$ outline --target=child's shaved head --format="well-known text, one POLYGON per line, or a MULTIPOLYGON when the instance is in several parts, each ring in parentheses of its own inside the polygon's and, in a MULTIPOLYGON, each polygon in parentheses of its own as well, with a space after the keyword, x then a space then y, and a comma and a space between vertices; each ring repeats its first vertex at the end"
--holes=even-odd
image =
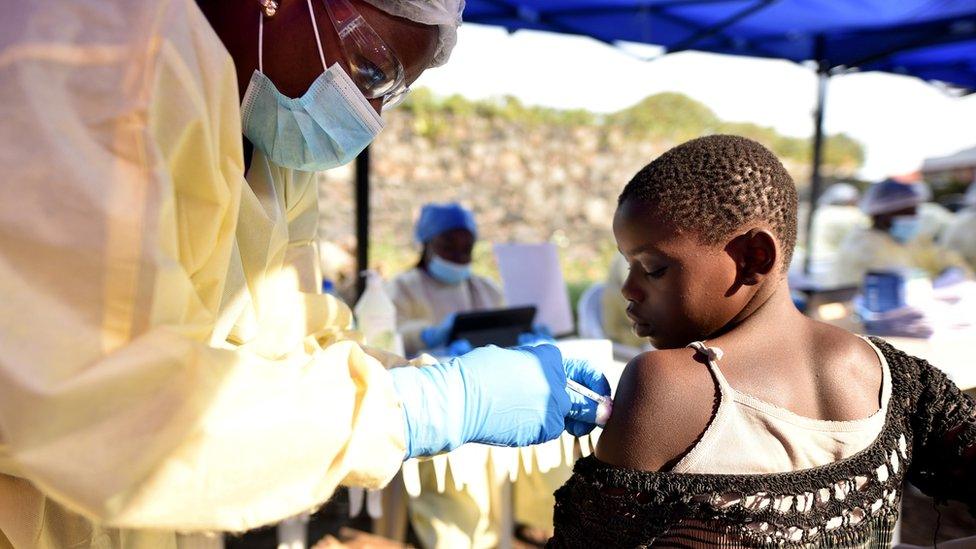
POLYGON ((797 194, 793 180, 773 153, 755 141, 740 136, 714 135, 692 140, 671 149, 646 166, 635 175, 620 194, 618 204, 634 199, 653 205, 655 212, 679 229, 697 233, 706 244, 718 244, 734 231, 750 222, 766 222, 782 246, 784 271, 789 266, 796 240, 797 220, 797 194))

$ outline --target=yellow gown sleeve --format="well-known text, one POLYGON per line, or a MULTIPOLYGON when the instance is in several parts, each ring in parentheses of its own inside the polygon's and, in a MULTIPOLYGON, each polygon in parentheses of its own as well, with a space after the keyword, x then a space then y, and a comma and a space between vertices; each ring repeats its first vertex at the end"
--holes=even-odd
POLYGON ((232 61, 192 0, 144 3, 104 0, 97 9, 39 0, 9 10, 0 26, 0 162, 5 183, 0 186, 0 294, 5 302, 0 319, 0 474, 19 478, 70 510, 109 526, 180 530, 240 530, 275 521, 323 503, 340 482, 378 487, 395 475, 404 455, 402 414, 392 382, 380 363, 351 341, 341 341, 350 321, 349 310, 329 297, 285 291, 295 286, 287 270, 256 278, 238 241, 240 230, 249 233, 248 243, 280 241, 280 224, 272 216, 267 226, 237 227, 244 187, 237 89, 232 61), (231 344, 226 339, 238 315, 278 291, 275 314, 260 316, 293 320, 269 335, 270 325, 258 323, 255 339, 231 344))

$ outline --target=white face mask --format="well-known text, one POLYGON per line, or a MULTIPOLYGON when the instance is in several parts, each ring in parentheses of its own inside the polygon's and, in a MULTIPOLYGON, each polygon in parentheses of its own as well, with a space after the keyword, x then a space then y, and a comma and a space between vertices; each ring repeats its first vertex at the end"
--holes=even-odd
POLYGON ((919 233, 921 228, 920 219, 914 215, 908 216, 897 216, 892 219, 892 224, 889 230, 889 234, 897 241, 904 244, 913 240, 919 233))
POLYGON ((259 69, 254 72, 244 96, 241 109, 243 134, 276 165, 306 171, 321 171, 348 163, 367 147, 383 128, 383 121, 339 64, 327 68, 310 0, 307 0, 310 15, 324 72, 312 84, 301 98, 290 98, 281 94, 263 72, 263 12, 259 24, 259 69))
POLYGON ((471 277, 471 264, 458 264, 444 259, 436 254, 432 254, 428 266, 429 273, 435 278, 446 284, 457 285, 471 277))

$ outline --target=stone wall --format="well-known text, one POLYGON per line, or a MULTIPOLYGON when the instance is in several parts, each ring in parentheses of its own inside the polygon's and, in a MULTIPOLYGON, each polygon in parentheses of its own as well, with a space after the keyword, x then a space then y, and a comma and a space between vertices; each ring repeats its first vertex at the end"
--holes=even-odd
MULTIPOLYGON (((372 147, 371 228, 371 262, 388 276, 416 261, 417 253, 412 241, 412 224, 421 205, 431 201, 459 201, 474 210, 483 239, 476 251, 476 269, 492 272, 489 242, 529 242, 552 241, 559 246, 567 280, 594 280, 602 278, 614 248, 610 227, 618 193, 635 172, 675 143, 664 140, 642 140, 626 136, 620 128, 599 124, 577 125, 525 123, 497 118, 446 114, 441 116, 437 133, 423 127, 424 119, 401 109, 384 115, 387 126, 372 147)), ((351 249, 355 244, 354 230, 353 168, 348 166, 320 174, 321 236, 351 249)), ((806 179, 805 166, 786 164, 800 181, 806 179)))

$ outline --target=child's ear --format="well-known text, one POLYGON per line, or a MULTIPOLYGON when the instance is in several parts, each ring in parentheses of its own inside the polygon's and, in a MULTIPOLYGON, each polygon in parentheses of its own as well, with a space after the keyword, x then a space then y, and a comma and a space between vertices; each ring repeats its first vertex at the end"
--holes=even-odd
POLYGON ((776 241, 772 234, 765 229, 753 228, 744 234, 737 236, 726 246, 726 250, 736 263, 738 284, 747 286, 756 285, 772 272, 776 265, 778 252, 776 241))

